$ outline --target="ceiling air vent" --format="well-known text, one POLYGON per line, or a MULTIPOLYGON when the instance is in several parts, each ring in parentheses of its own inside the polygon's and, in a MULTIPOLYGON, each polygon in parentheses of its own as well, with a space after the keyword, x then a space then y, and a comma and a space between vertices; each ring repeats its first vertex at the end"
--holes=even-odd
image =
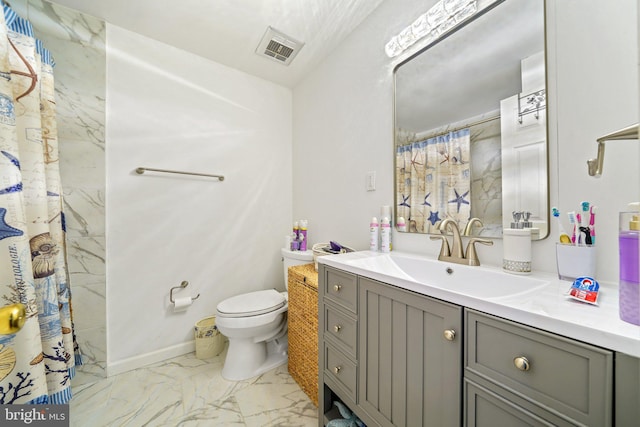
POLYGON ((276 30, 269 26, 256 50, 259 55, 264 55, 282 64, 287 65, 292 61, 304 44, 276 30))

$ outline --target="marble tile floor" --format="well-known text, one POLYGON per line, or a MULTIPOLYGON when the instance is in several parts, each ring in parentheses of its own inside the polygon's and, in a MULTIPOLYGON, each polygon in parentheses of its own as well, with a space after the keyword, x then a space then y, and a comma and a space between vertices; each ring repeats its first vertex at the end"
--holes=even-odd
POLYGON ((122 374, 72 387, 74 394, 70 404, 70 427, 126 426, 131 427, 154 426, 248 426, 290 426, 294 427, 317 426, 317 409, 288 373, 286 364, 254 378, 238 382, 228 381, 222 378, 221 371, 226 352, 212 359, 200 360, 192 353, 122 374))

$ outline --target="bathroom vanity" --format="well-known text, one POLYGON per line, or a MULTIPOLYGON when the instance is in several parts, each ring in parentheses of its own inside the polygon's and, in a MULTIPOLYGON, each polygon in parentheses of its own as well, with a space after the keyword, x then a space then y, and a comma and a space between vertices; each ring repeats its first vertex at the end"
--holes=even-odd
MULTIPOLYGON (((640 418, 640 328, 620 321, 612 307, 617 298, 612 290, 603 292, 601 306, 597 307, 565 299, 563 292, 571 284, 546 276, 534 291, 521 291, 503 296, 490 289, 486 298, 457 291, 453 281, 445 287, 430 285, 415 279, 393 256, 372 252, 323 257, 319 266, 319 426, 339 416, 332 401, 340 400, 368 426, 414 426, 555 425, 634 426, 640 418), (571 316, 579 316, 572 325, 571 316)), ((451 266, 445 263, 433 264, 427 266, 451 270, 453 276, 477 267, 478 277, 487 272, 486 267, 451 266)), ((517 281, 516 277, 497 270, 489 274, 502 275, 517 281)), ((491 285, 478 281, 478 287, 491 285)))

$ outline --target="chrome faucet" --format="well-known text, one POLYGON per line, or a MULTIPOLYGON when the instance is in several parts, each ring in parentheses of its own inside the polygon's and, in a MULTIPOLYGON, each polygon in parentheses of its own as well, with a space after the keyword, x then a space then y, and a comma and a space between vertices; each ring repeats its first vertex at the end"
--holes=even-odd
POLYGON ((450 218, 447 218, 440 223, 439 227, 440 233, 445 233, 450 228, 453 235, 451 249, 448 243, 446 234, 429 237, 433 240, 442 240, 442 244, 438 260, 443 261, 473 266, 479 266, 480 264, 475 247, 475 243, 479 243, 489 245, 493 245, 493 241, 487 239, 475 238, 470 239, 464 254, 462 248, 463 244, 457 222, 450 218))

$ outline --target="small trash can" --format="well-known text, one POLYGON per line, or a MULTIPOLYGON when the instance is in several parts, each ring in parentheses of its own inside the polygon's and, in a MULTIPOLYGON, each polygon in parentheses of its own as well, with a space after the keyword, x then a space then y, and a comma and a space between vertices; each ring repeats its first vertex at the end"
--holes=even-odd
POLYGON ((218 330, 215 324, 215 316, 211 316, 200 320, 195 325, 195 339, 196 357, 199 359, 208 359, 216 356, 222 352, 224 345, 224 337, 218 330))

